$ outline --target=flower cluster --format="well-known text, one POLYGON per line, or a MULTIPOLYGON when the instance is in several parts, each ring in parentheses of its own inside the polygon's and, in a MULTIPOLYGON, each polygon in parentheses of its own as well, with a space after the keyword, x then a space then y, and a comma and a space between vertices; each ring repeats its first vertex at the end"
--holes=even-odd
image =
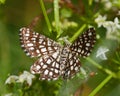
POLYGON ((118 18, 117 17, 113 20, 115 21, 106 21, 107 17, 108 16, 103 16, 99 15, 95 20, 96 24, 97 22, 98 27, 104 26, 102 27, 106 28, 107 31, 106 38, 111 39, 112 39, 120 41, 119 37, 120 39, 120 23, 118 18))
POLYGON ((34 75, 26 71, 25 71, 20 75, 19 76, 13 75, 9 76, 5 82, 5 84, 9 84, 17 82, 20 83, 24 83, 26 81, 30 87, 32 84, 32 79, 36 78, 35 77, 34 75))

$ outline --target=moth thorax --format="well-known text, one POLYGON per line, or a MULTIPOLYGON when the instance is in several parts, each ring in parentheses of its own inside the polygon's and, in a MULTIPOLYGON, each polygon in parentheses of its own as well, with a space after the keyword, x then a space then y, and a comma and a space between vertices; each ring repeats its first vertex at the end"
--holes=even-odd
POLYGON ((70 51, 67 47, 63 47, 60 58, 60 68, 62 76, 64 73, 64 71, 68 57, 70 51))
POLYGON ((62 62, 66 61, 70 51, 67 47, 64 47, 62 50, 61 54, 60 58, 61 56, 60 61, 62 62))

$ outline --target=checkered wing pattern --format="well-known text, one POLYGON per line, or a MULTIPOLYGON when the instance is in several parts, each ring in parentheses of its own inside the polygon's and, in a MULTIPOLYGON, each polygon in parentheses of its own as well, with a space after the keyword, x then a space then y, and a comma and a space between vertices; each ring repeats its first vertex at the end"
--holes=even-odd
POLYGON ((58 79, 58 78, 60 75, 60 52, 58 51, 49 56, 44 56, 39 58, 31 67, 31 72, 34 74, 40 74, 40 80, 54 80, 58 79))
POLYGON ((77 55, 82 56, 80 57, 85 57, 89 56, 93 48, 96 41, 96 34, 94 28, 89 28, 88 30, 75 40, 75 42, 70 46, 71 50, 71 51, 77 55))
POLYGON ((79 59, 76 55, 77 54, 72 54, 72 52, 68 54, 68 57, 65 68, 64 69, 64 74, 62 76, 63 79, 66 79, 74 77, 76 73, 78 73, 80 71, 81 63, 79 59))
POLYGON ((62 46, 57 43, 54 41, 46 37, 45 36, 35 32, 31 29, 25 27, 20 29, 20 38, 21 46, 24 50, 28 56, 33 57, 39 57, 39 58, 31 67, 31 72, 34 74, 40 74, 40 79, 43 80, 55 80, 59 78, 60 77, 64 78, 62 79, 67 79, 73 77, 76 73, 80 71, 81 62, 80 61, 78 57, 80 55, 81 57, 85 57, 89 55, 90 54, 95 42, 96 38, 95 30, 92 28, 89 29, 79 37, 78 38, 75 42, 71 45, 62 46))
POLYGON ((26 54, 27 55, 31 57, 37 57, 45 55, 52 54, 57 51, 60 47, 59 44, 58 44, 54 41, 46 37, 45 36, 35 32, 32 31, 34 30, 25 27, 20 29, 20 34, 19 32, 20 38, 21 46, 24 50, 26 54))

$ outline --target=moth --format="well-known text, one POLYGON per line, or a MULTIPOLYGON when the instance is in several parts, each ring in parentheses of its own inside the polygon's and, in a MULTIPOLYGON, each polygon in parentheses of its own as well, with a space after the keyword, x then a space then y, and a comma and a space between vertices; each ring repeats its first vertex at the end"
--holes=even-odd
POLYGON ((85 31, 87 32, 85 32, 75 40, 72 44, 68 46, 69 45, 61 45, 55 41, 49 38, 45 37, 45 36, 35 32, 31 29, 27 27, 24 27, 20 29, 20 34, 19 32, 20 38, 21 46, 25 52, 27 56, 30 56, 31 58, 38 57, 38 61, 37 59, 33 65, 32 65, 30 69, 33 74, 40 74, 40 79, 43 80, 55 80, 59 78, 68 79, 72 77, 77 73, 80 71, 81 63, 79 57, 85 57, 89 56, 93 48, 96 41, 96 35, 95 30, 94 28, 90 28, 85 31))

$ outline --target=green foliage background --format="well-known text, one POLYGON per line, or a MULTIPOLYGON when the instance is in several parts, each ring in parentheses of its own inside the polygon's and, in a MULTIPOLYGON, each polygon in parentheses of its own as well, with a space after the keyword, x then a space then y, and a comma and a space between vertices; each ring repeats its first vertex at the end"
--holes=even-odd
MULTIPOLYGON (((101 28, 97 28, 97 24, 93 21, 98 13, 103 14, 107 14, 109 20, 113 21, 115 17, 119 17, 120 15, 117 15, 116 11, 114 11, 111 7, 111 10, 106 11, 104 8, 102 3, 100 2, 97 3, 92 0, 72 0, 72 4, 77 7, 77 11, 76 11, 69 6, 63 4, 60 9, 60 20, 61 22, 67 19, 67 20, 76 22, 78 25, 77 27, 69 28, 61 31, 64 31, 61 36, 65 36, 67 35, 71 38, 84 24, 86 24, 86 28, 83 30, 87 29, 88 24, 89 25, 95 26, 97 34, 101 37, 97 41, 94 49, 90 57, 86 59, 81 58, 82 66, 90 72, 94 72, 98 74, 92 77, 91 76, 86 80, 79 76, 74 79, 67 81, 57 80, 59 81, 49 81, 51 82, 35 80, 30 88, 24 90, 25 93, 23 94, 17 90, 17 88, 11 90, 5 85, 5 81, 9 75, 14 74, 18 75, 25 70, 29 71, 30 66, 33 64, 36 59, 31 59, 25 55, 19 44, 19 29, 22 27, 26 26, 32 21, 34 17, 38 15, 42 12, 40 4, 38 0, 9 0, 3 1, 1 0, 0 10, 0 95, 5 96, 3 95, 12 92, 16 93, 16 95, 14 96, 55 96, 56 93, 59 96, 73 96, 72 93, 75 96, 94 96, 94 92, 96 92, 96 96, 120 96, 120 44, 118 41, 114 40, 106 39, 105 34, 106 36, 106 31, 103 27, 101 28), (101 59, 95 57, 97 49, 101 46, 106 46, 110 51, 106 54, 108 58, 107 60, 99 60, 101 59), (79 95, 74 94, 80 91, 79 95), (103 86, 99 84, 103 83, 103 86)), ((49 37, 53 39, 53 33, 50 33, 47 26, 45 19, 41 19, 35 28, 36 31, 49 37)), ((53 3, 48 0, 45 3, 46 10, 47 9, 53 8, 53 3)), ((48 15, 51 25, 54 20, 54 13, 53 11, 48 14, 48 15)), ((117 11, 120 10, 120 2, 113 7, 117 8, 117 11)), ((21 85, 17 85, 17 87, 22 88, 24 88, 19 86, 21 85)))

